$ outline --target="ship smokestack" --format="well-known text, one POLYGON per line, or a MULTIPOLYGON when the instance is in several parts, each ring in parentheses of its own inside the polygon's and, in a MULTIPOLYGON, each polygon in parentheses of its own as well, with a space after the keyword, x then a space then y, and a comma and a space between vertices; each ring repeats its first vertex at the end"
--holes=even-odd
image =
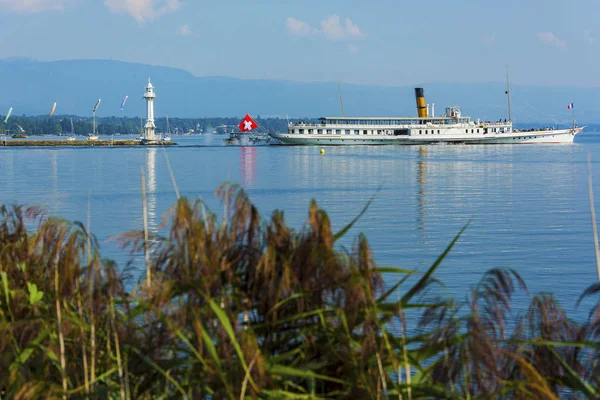
POLYGON ((425 101, 423 88, 415 88, 415 95, 418 114, 418 117, 422 117, 427 118, 428 116, 428 110, 425 101))

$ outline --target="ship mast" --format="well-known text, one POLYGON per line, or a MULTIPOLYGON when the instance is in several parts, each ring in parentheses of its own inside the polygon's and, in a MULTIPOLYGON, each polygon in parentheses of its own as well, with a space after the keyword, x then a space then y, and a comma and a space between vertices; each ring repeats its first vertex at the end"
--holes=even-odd
POLYGON ((505 93, 507 94, 508 108, 508 120, 512 122, 511 113, 510 92, 509 80, 508 75, 508 65, 506 65, 506 82, 507 88, 505 93))
POLYGON ((338 84, 338 90, 340 98, 340 103, 341 107, 342 117, 344 117, 344 108, 343 103, 341 90, 339 82, 338 84))

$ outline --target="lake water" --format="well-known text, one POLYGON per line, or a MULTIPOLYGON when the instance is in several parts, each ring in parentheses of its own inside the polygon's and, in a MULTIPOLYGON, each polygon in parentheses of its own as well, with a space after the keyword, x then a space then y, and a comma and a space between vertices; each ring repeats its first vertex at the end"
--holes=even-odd
MULTIPOLYGON (((484 271, 496 267, 513 268, 523 276, 532 292, 551 291, 571 310, 582 291, 597 281, 587 187, 587 154, 591 152, 597 191, 596 206, 600 212, 600 133, 584 132, 577 137, 574 145, 403 146, 325 147, 326 155, 321 155, 317 147, 260 146, 252 147, 221 146, 222 137, 172 137, 181 146, 165 149, 139 147, 125 148, 0 148, 0 202, 44 206, 50 213, 71 220, 87 221, 88 196, 91 192, 91 229, 101 242, 103 255, 124 264, 130 257, 108 239, 120 233, 142 227, 141 168, 146 171, 151 229, 158 229, 163 214, 176 200, 164 153, 168 155, 181 194, 191 198, 202 196, 215 212, 221 209, 213 194, 215 189, 227 179, 242 185, 265 217, 277 208, 285 210, 286 220, 299 229, 305 220, 310 199, 314 198, 329 214, 335 229, 339 229, 355 217, 381 186, 368 212, 347 235, 343 244, 349 246, 359 232, 364 232, 372 245, 378 265, 425 270, 468 221, 471 225, 435 276, 447 285, 442 291, 464 298, 468 286, 478 281, 484 271)), ((134 261, 141 273, 144 261, 136 257, 134 261)), ((525 298, 518 297, 517 306, 525 306, 525 298)))

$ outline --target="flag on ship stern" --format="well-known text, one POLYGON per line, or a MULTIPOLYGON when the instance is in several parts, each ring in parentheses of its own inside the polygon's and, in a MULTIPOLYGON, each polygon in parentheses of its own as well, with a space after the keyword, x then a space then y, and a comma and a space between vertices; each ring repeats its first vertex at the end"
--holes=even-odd
POLYGON ((246 115, 239 125, 239 129, 243 132, 248 132, 258 127, 258 124, 252 118, 249 114, 246 114, 246 115))
POLYGON ((574 107, 574 103, 570 103, 569 105, 568 103, 568 109, 573 109, 574 107))

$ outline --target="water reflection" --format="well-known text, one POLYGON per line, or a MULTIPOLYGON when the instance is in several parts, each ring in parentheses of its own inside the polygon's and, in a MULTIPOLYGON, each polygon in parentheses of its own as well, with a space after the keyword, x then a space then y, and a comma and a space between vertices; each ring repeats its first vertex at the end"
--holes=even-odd
POLYGON ((242 186, 246 189, 251 189, 254 184, 256 172, 256 153, 257 149, 252 146, 241 146, 240 149, 240 166, 241 182, 242 186))
POLYGON ((59 196, 59 189, 58 168, 57 151, 50 151, 51 176, 52 188, 51 194, 53 199, 58 200, 59 196))
POLYGON ((426 238, 425 229, 425 217, 427 213, 426 204, 426 192, 427 170, 427 146, 420 146, 416 163, 417 165, 417 183, 418 187, 417 192, 417 201, 418 205, 417 218, 417 229, 422 232, 421 236, 424 240, 426 238))
POLYGON ((147 199, 148 221, 149 230, 157 232, 159 224, 157 220, 157 193, 156 170, 156 163, 157 147, 149 147, 146 152, 145 157, 146 179, 147 199))

